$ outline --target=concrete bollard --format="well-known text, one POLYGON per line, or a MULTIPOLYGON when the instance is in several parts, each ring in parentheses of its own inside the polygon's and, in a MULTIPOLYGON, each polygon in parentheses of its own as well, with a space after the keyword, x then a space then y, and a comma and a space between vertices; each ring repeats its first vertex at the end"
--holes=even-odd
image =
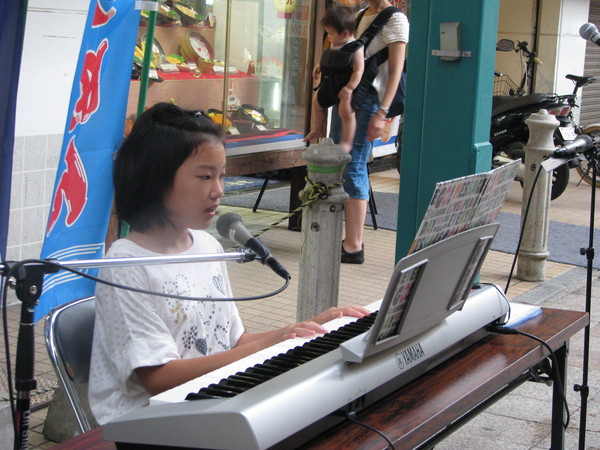
POLYGON ((544 170, 541 165, 545 157, 553 153, 556 148, 553 139, 553 134, 559 123, 557 119, 545 110, 541 110, 537 113, 533 113, 526 121, 529 129, 529 140, 525 147, 525 170, 521 218, 522 224, 532 188, 538 170, 542 170, 532 195, 517 262, 517 277, 526 281, 545 281, 546 260, 549 254, 547 248, 552 173, 544 170))
MULTIPOLYGON (((321 183, 325 186, 337 185, 329 189, 326 198, 318 199, 302 211, 302 230, 304 238, 301 247, 297 309, 297 321, 303 321, 319 313, 332 306, 336 306, 338 301, 340 264, 343 227, 343 204, 349 198, 341 186, 343 167, 351 160, 351 156, 345 152, 342 146, 334 144, 331 139, 326 138, 316 145, 312 145, 301 155, 307 163, 308 180, 314 184, 321 183)), ((311 189, 311 185, 307 184, 301 195, 311 189)))

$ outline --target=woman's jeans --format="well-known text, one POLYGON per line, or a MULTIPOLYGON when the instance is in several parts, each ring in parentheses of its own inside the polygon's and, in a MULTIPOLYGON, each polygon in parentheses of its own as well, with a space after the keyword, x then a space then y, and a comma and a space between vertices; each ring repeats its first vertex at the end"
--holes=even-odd
MULTIPOLYGON (((345 192, 353 199, 369 200, 369 178, 367 168, 367 164, 373 147, 373 143, 366 140, 367 132, 370 120, 377 111, 379 107, 379 99, 376 91, 372 88, 367 94, 361 107, 356 113, 357 126, 352 149, 350 154, 352 159, 345 167, 343 176, 345 192)), ((339 143, 341 136, 342 125, 338 112, 338 105, 333 106, 330 136, 334 142, 339 143)))

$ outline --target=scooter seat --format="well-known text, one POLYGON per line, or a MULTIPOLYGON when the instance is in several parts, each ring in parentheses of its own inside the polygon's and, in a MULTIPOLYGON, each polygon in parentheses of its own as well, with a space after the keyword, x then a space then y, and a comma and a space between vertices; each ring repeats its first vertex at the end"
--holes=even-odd
POLYGON ((541 103, 548 100, 548 94, 536 93, 520 97, 500 96, 494 96, 492 106, 492 116, 494 116, 508 112, 517 109, 541 103))

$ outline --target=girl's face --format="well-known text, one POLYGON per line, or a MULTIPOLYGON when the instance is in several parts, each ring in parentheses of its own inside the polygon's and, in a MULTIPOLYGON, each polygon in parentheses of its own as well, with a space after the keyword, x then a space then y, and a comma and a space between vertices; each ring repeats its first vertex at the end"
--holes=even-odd
POLYGON ((164 204, 171 222, 178 230, 193 229, 205 229, 209 227, 213 218, 215 217, 217 208, 224 193, 224 182, 226 158, 223 144, 215 140, 209 140, 198 147, 176 171, 172 187, 166 195, 164 204))

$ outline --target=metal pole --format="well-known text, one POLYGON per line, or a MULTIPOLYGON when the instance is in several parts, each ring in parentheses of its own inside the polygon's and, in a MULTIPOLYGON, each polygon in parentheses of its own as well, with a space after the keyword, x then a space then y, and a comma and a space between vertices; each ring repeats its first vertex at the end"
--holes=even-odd
MULTIPOLYGON (((590 214, 589 223, 588 248, 580 248, 580 253, 586 256, 587 260, 586 271, 586 297, 585 311, 588 313, 591 321, 592 305, 593 264, 595 255, 594 244, 594 236, 596 192, 598 173, 599 153, 598 149, 594 148, 592 153, 588 154, 588 158, 592 167, 592 184, 590 214)), ((580 411, 579 434, 579 442, 578 449, 585 450, 589 389, 588 381, 589 377, 589 360, 590 352, 591 326, 589 323, 584 330, 583 364, 582 373, 582 384, 574 386, 574 390, 580 393, 581 404, 580 411)))
POLYGON ((143 113, 145 109, 149 79, 150 64, 152 57, 152 53, 156 21, 158 2, 157 0, 150 0, 156 4, 156 7, 149 11, 149 16, 145 43, 143 63, 140 81, 140 90, 138 100, 137 116, 143 113))
MULTIPOLYGON (((137 113, 136 116, 140 115, 144 112, 146 105, 147 93, 149 82, 150 63, 152 58, 152 53, 158 5, 158 0, 149 0, 150 2, 154 2, 155 6, 152 10, 149 10, 149 14, 146 37, 145 43, 143 63, 140 78, 140 87, 138 99, 137 113)), ((119 237, 123 238, 129 234, 130 228, 126 222, 121 222, 119 226, 119 237)))

